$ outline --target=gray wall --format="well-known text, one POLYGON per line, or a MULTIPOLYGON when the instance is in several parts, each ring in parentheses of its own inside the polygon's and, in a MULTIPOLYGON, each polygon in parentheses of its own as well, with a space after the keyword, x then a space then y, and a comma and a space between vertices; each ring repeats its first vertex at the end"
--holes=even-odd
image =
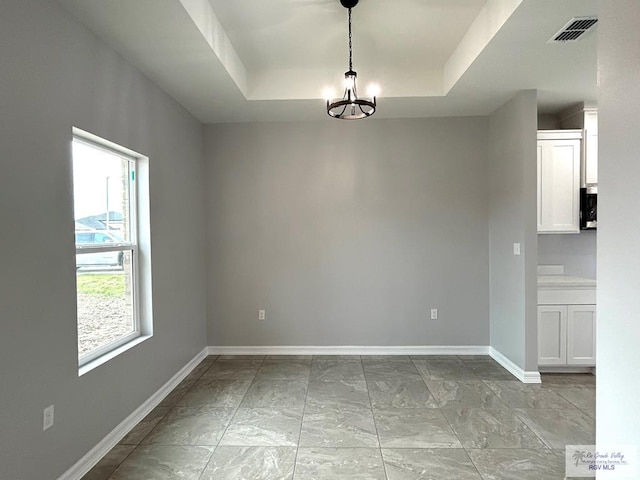
POLYGON ((525 91, 518 94, 489 117, 489 238, 490 260, 490 320, 491 346, 522 368, 528 371, 537 371, 537 318, 536 314, 537 290, 536 177, 537 99, 536 91, 525 91), (520 243, 522 255, 518 256, 513 255, 513 243, 520 243))
POLYGON ((596 279, 596 262, 597 232, 590 230, 580 231, 580 234, 553 235, 549 234, 542 234, 538 236, 538 263, 541 265, 565 265, 565 274, 596 279))
POLYGON ((640 31, 637 26, 640 15, 640 3, 636 0, 620 0, 599 2, 598 51, 599 90, 598 95, 599 121, 598 288, 597 308, 598 320, 597 371, 598 375, 597 402, 597 444, 640 445, 640 416, 637 412, 640 389, 637 372, 640 359, 639 339, 640 285, 640 228, 637 221, 640 208, 637 185, 640 174, 640 137, 638 127, 640 112, 640 95, 637 90, 640 83, 640 31))
POLYGON ((71 18, 56 2, 41 0, 1 1, 0 26, 0 163, 0 329, 0 477, 13 480, 57 478, 206 346, 206 306, 205 293, 202 162, 202 127, 177 104, 71 18), (150 157, 151 233, 153 263, 154 337, 83 376, 78 378, 75 288, 75 270, 70 151, 72 125, 85 129, 150 157), (55 403, 55 426, 42 432, 42 408, 55 403))
POLYGON ((371 120, 364 122, 340 122, 210 125, 205 128, 205 151, 207 166, 209 345, 488 345, 488 305, 487 118, 458 118, 417 120, 371 120), (426 315, 431 307, 440 308, 440 321, 430 321, 426 315), (257 309, 267 309, 267 321, 257 321, 257 309))
POLYGON ((546 114, 539 114, 538 117, 538 122, 537 126, 538 130, 549 130, 562 129, 560 121, 556 115, 546 114))

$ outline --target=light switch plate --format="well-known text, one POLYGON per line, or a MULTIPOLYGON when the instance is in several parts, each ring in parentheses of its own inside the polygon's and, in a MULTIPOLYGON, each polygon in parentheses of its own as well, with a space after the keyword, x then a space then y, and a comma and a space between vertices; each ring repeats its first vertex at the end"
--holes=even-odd
POLYGON ((513 243, 513 255, 521 255, 521 244, 519 243, 513 243))

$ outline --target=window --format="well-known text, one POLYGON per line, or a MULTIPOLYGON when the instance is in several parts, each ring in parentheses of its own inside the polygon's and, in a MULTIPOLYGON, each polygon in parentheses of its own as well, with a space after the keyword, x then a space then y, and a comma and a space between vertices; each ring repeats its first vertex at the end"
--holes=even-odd
POLYGON ((143 158, 128 150, 74 128, 73 147, 73 174, 76 268, 78 347, 79 365, 84 365, 141 336, 139 297, 139 231, 136 206, 137 202, 136 169, 138 161, 143 158))

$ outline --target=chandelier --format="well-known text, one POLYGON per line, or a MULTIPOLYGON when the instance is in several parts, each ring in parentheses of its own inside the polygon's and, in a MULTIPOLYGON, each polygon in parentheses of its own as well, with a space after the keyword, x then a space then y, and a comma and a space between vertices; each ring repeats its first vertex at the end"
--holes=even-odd
POLYGON ((341 5, 348 9, 349 47, 349 68, 345 75, 345 90, 342 98, 335 100, 327 100, 327 111, 328 115, 334 118, 350 120, 365 118, 373 115, 376 110, 376 97, 366 98, 358 98, 356 85, 357 73, 353 70, 352 59, 352 8, 356 6, 359 0, 340 0, 341 5))

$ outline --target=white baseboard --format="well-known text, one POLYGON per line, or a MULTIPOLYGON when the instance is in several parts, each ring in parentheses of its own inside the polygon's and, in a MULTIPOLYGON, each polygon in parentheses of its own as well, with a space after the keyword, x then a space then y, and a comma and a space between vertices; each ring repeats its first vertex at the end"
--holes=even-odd
POLYGON ((205 348, 198 354, 158 390, 108 434, 84 456, 63 474, 57 480, 79 480, 92 468, 136 425, 145 417, 201 362, 207 355, 208 348, 205 348))
POLYGON ((595 367, 566 366, 540 366, 539 369, 541 373, 581 374, 590 373, 595 375, 595 367))
POLYGON ((208 346, 208 355, 488 355, 490 347, 486 346, 208 346))
POLYGON ((540 373, 537 371, 526 371, 514 363, 500 352, 492 347, 490 347, 489 355, 522 382, 534 384, 537 383, 541 383, 540 373))

